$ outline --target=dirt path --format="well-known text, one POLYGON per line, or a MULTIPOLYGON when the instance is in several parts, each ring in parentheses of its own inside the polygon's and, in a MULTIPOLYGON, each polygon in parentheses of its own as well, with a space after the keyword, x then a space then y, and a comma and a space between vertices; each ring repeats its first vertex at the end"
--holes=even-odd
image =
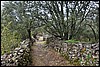
POLYGON ((36 44, 32 46, 32 58, 33 62, 32 60, 32 66, 74 66, 70 64, 69 61, 65 60, 62 56, 59 55, 61 54, 59 54, 53 50, 51 49, 47 49, 43 47, 44 45, 45 44, 41 43, 43 41, 39 41, 35 43, 36 44))

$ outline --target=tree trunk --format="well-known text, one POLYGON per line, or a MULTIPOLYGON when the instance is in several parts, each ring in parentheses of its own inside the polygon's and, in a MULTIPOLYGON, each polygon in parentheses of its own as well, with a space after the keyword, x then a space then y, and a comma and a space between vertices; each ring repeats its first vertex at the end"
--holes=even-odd
POLYGON ((64 33, 64 37, 63 38, 64 40, 68 40, 68 32, 66 33, 64 33))
POLYGON ((74 36, 70 35, 69 40, 73 38, 72 37, 74 36))
POLYGON ((94 35, 95 41, 97 40, 95 31, 90 24, 86 24, 92 29, 92 31, 94 35))
POLYGON ((31 34, 31 28, 30 28, 28 29, 27 29, 29 37, 29 40, 32 41, 31 34))

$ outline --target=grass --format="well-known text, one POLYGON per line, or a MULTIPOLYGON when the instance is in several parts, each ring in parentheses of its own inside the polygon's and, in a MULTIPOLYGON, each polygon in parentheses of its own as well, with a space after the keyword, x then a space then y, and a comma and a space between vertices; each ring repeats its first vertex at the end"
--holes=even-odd
POLYGON ((73 40, 67 40, 63 42, 72 43, 77 43, 81 41, 73 40))

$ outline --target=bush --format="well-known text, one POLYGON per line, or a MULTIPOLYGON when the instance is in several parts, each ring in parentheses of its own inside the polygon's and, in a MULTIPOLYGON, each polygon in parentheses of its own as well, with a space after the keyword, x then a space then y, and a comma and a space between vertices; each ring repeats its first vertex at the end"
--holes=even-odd
POLYGON ((7 26, 3 26, 1 34, 1 54, 8 53, 12 50, 17 47, 20 42, 20 37, 18 33, 18 31, 14 30, 16 31, 11 32, 10 28, 9 30, 10 22, 7 26))

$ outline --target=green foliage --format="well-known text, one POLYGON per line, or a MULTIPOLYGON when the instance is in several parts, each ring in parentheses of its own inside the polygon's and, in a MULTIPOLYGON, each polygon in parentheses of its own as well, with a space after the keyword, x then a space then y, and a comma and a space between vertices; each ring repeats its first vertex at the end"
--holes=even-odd
POLYGON ((32 33, 32 34, 37 33, 42 33, 42 34, 47 31, 44 30, 44 26, 40 27, 39 27, 35 29, 32 33))
MULTIPOLYGON (((98 12, 99 6, 97 6, 99 1, 95 2, 95 1, 63 1, 7 1, 9 2, 5 2, 4 7, 1 14, 2 14, 2 19, 7 20, 7 22, 11 21, 13 22, 11 28, 11 29, 15 30, 16 29, 18 31, 22 38, 27 38, 28 35, 27 30, 29 28, 35 32, 31 32, 33 33, 36 32, 33 30, 38 30, 39 33, 44 31, 43 30, 41 27, 40 30, 38 27, 42 26, 40 25, 45 25, 45 30, 50 34, 56 37, 58 37, 64 40, 66 39, 66 40, 74 38, 74 39, 81 40, 77 38, 81 37, 79 36, 84 36, 84 37, 92 40, 92 38, 95 38, 95 41, 99 39, 98 36, 99 38, 99 10, 98 12), (18 27, 17 29, 15 28, 18 27), (37 28, 39 29, 35 29, 36 28, 37 28), (71 5, 73 6, 70 6, 71 5), (60 6, 62 7, 59 7, 60 6)), ((87 42, 87 39, 86 40, 87 42)))
POLYGON ((67 40, 63 42, 72 43, 77 43, 81 41, 73 40, 67 40))
POLYGON ((16 47, 17 47, 20 42, 20 35, 19 37, 18 31, 14 30, 16 31, 11 32, 11 29, 10 31, 9 27, 11 23, 10 21, 7 26, 5 26, 2 24, 3 29, 2 27, 1 40, 1 54, 8 53, 16 47))

